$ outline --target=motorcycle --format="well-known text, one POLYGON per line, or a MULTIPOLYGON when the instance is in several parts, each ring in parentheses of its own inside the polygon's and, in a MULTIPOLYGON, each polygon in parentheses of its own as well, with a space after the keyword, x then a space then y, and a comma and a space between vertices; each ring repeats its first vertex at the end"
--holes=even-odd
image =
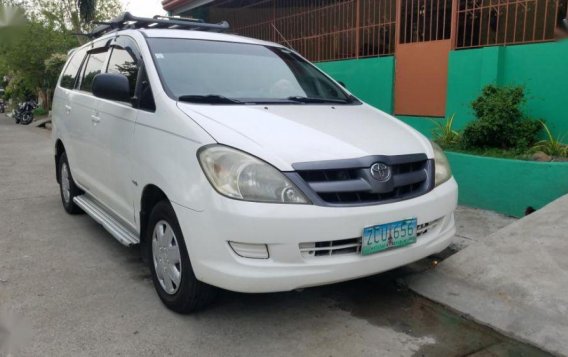
POLYGON ((16 109, 14 110, 12 114, 16 124, 29 125, 33 120, 33 110, 37 108, 37 103, 33 100, 32 100, 21 103, 18 104, 16 109))

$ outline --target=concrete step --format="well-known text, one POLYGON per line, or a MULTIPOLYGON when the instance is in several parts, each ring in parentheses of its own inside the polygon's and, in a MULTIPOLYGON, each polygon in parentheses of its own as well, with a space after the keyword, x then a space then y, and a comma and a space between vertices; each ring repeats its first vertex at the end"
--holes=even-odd
POLYGON ((30 124, 32 125, 30 126, 37 127, 44 127, 47 125, 45 124, 51 123, 51 118, 44 118, 42 119, 36 120, 30 124))
POLYGON ((552 353, 568 356, 568 219, 568 196, 565 196, 529 216, 519 220, 452 256, 430 271, 412 276, 407 279, 408 286, 416 292, 430 299, 450 307, 509 336, 527 342, 552 353))

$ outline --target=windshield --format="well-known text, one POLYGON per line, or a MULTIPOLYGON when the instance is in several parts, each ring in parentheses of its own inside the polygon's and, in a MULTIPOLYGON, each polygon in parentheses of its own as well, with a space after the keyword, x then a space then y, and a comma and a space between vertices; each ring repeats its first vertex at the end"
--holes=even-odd
POLYGON ((288 49, 261 45, 214 41, 185 39, 155 38, 148 39, 161 79, 169 94, 179 100, 198 103, 221 104, 270 103, 319 103, 349 104, 360 103, 309 63, 288 49))

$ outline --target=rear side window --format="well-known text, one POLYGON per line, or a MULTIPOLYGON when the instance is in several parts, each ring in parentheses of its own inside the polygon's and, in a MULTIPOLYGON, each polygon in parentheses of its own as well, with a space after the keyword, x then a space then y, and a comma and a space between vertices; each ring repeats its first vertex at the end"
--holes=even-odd
POLYGON ((80 87, 82 91, 92 92, 92 84, 95 76, 99 74, 103 71, 103 66, 105 62, 107 54, 106 50, 102 52, 93 52, 89 54, 87 60, 83 74, 80 87))
POLYGON ((125 49, 119 47, 115 47, 112 51, 108 67, 108 73, 114 73, 121 74, 125 75, 128 79, 130 84, 130 96, 133 97, 135 93, 135 91, 139 68, 135 57, 125 49))
POLYGON ((79 69, 83 60, 85 56, 86 50, 79 50, 74 53, 66 68, 65 69, 60 82, 61 87, 69 89, 73 89, 78 75, 79 69))

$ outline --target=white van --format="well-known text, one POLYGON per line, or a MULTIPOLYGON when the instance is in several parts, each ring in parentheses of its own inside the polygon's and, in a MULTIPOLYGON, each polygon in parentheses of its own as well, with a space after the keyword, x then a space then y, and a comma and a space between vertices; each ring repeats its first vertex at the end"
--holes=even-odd
POLYGON ((148 19, 136 18, 127 13, 93 32, 94 41, 72 52, 56 88, 53 113, 55 161, 63 205, 70 214, 86 212, 124 245, 142 244, 158 295, 168 308, 184 314, 204 306, 214 294, 215 287, 247 293, 285 291, 354 279, 390 270, 444 250, 451 242, 455 232, 453 213, 457 203, 457 186, 442 150, 412 128, 389 115, 366 104, 292 50, 277 44, 221 33, 228 24, 209 24, 192 20, 162 18, 148 19))

